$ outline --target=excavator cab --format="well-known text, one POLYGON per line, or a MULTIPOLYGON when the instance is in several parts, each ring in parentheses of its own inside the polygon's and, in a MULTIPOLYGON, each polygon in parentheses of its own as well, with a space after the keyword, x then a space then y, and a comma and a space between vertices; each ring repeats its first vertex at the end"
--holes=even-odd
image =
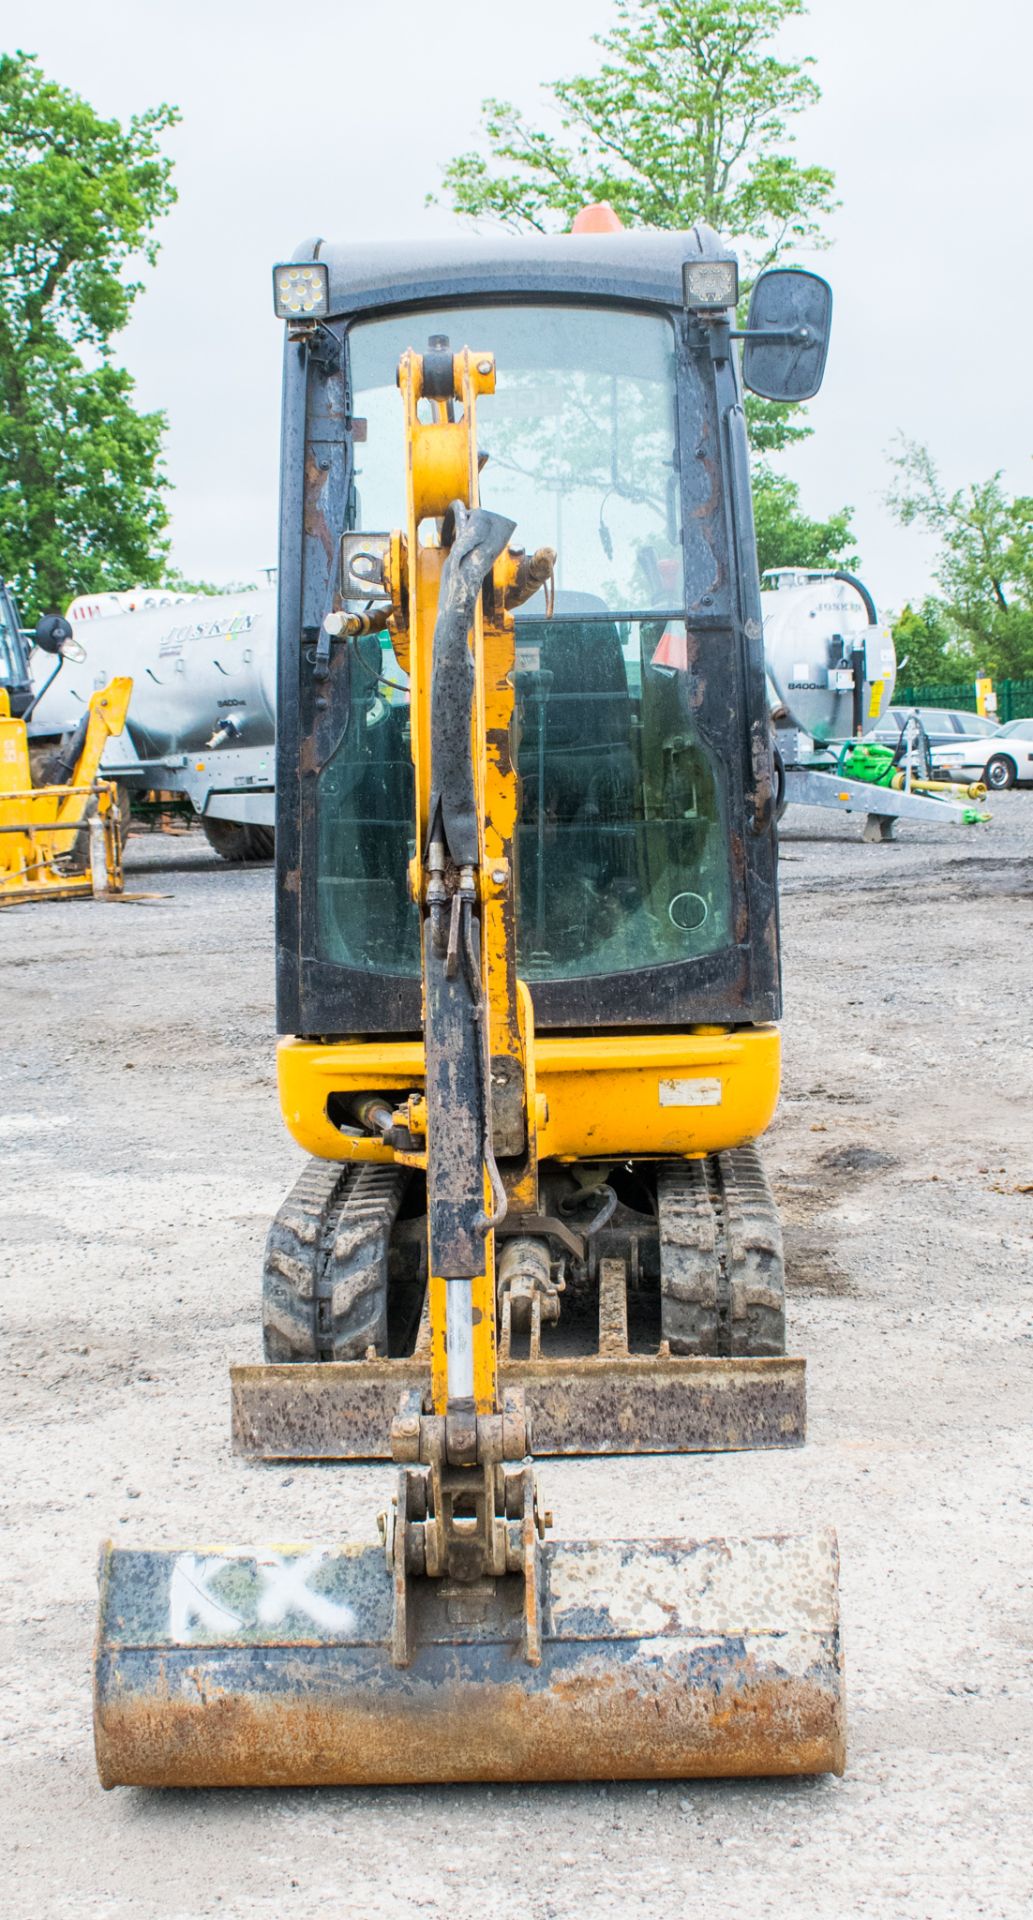
MULTIPOLYGON (((520 786, 516 931, 519 972, 533 990, 538 1030, 635 1029, 771 1022, 779 1008, 774 848, 758 594, 749 508, 746 440, 733 348, 705 314, 684 307, 682 235, 571 235, 545 246, 511 244, 455 281, 452 300, 413 308, 442 285, 447 249, 420 272, 409 254, 383 261, 380 285, 346 290, 347 257, 322 248, 339 299, 359 307, 341 332, 340 365, 323 373, 328 418, 345 408, 337 463, 305 483, 308 499, 353 549, 405 521, 405 451, 396 372, 404 350, 452 352, 471 342, 490 341, 498 375, 478 414, 482 498, 515 522, 524 541, 556 552, 555 574, 515 611, 516 752, 520 786), (510 286, 486 299, 506 267, 510 286)), ((292 538, 281 565, 282 653, 278 783, 289 782, 297 800, 280 870, 279 1002, 282 1032, 419 1032, 419 926, 406 892, 414 826, 409 685, 388 637, 333 652, 324 677, 308 662, 336 586, 345 605, 365 606, 361 576, 334 580, 307 537, 292 538)))
POLYGON ((32 701, 33 691, 26 646, 15 601, 6 583, 0 578, 0 691, 7 694, 10 717, 21 719, 32 701))
POLYGON ((96 1702, 99 1771, 106 1785, 565 1778, 842 1770, 843 1721, 835 1540, 828 1532, 747 1540, 548 1541, 534 1463, 539 1456, 798 1446, 804 1438, 804 1360, 786 1354, 781 1231, 755 1147, 777 1103, 780 992, 773 782, 738 346, 756 389, 777 400, 809 397, 825 365, 830 295, 817 275, 774 272, 758 281, 746 330, 736 330, 737 265, 713 233, 604 233, 356 248, 310 243, 273 272, 276 309, 285 322, 277 767, 277 993, 281 1110, 311 1160, 270 1228, 263 1287, 265 1365, 233 1368, 233 1441, 251 1459, 393 1460, 396 1490, 374 1547, 104 1553, 96 1702))

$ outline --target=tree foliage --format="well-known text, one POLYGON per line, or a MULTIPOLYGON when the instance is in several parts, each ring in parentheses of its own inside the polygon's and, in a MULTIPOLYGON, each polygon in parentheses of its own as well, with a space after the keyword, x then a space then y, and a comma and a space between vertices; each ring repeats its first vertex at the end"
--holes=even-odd
POLYGON ((77 94, 47 79, 32 55, 0 55, 0 569, 11 581, 29 618, 61 607, 76 594, 160 582, 165 568, 166 482, 160 458, 164 415, 134 410, 132 378, 112 362, 111 340, 124 327, 140 285, 133 266, 156 259, 155 225, 174 201, 170 160, 161 152, 161 137, 179 116, 164 104, 132 117, 126 126, 102 118, 77 94))
MULTIPOLYGON (((834 176, 827 167, 798 161, 790 122, 821 96, 809 61, 776 59, 771 44, 784 25, 805 13, 804 0, 616 0, 616 25, 594 39, 604 58, 597 72, 546 84, 556 126, 544 128, 502 100, 483 102, 483 132, 488 151, 460 153, 444 170, 444 190, 455 212, 475 219, 492 218, 513 230, 566 229, 584 204, 607 199, 626 225, 685 229, 701 219, 735 242, 748 280, 794 247, 824 245, 822 222, 834 209, 834 176)), ((746 405, 754 458, 754 486, 762 564, 823 565, 840 561, 852 543, 849 508, 822 523, 798 513, 796 487, 768 466, 765 456, 782 451, 809 434, 802 411, 748 396, 746 405)))
POLYGON ((786 476, 775 473, 765 464, 759 464, 753 480, 754 512, 759 566, 761 571, 772 567, 856 569, 859 564, 850 508, 845 508, 823 520, 812 519, 799 510, 799 488, 786 476))
POLYGON ((974 678, 973 660, 949 622, 942 603, 933 596, 926 596, 916 609, 908 602, 893 623, 892 630, 897 656, 899 682, 911 686, 925 686, 946 682, 969 681, 974 678))
POLYGON ((951 677, 951 673, 986 671, 1000 677, 1023 677, 1033 673, 1033 496, 1008 496, 999 470, 990 479, 950 491, 945 487, 928 447, 901 436, 892 460, 898 476, 886 499, 903 526, 919 526, 936 537, 940 546, 934 575, 941 595, 926 602, 922 612, 928 638, 942 636, 942 668, 934 677, 951 677))
POLYGON ((802 165, 792 151, 791 120, 820 97, 809 60, 782 62, 769 49, 786 21, 805 12, 803 0, 616 0, 616 25, 594 39, 604 56, 598 71, 545 85, 557 112, 559 131, 544 130, 503 100, 485 100, 482 121, 491 159, 474 150, 459 155, 445 168, 444 189, 459 214, 491 217, 512 228, 546 231, 567 227, 585 202, 608 199, 626 225, 682 229, 701 219, 744 246, 752 272, 772 262, 789 245, 821 245, 821 219, 833 209, 833 173, 819 164, 802 165))

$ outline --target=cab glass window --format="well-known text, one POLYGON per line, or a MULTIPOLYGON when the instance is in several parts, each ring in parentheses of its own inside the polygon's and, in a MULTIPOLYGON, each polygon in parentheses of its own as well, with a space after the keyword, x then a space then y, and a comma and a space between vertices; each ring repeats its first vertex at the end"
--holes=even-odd
POLYGON ((591 593, 604 609, 632 612, 649 607, 677 610, 683 602, 673 329, 664 317, 607 309, 512 305, 442 309, 355 323, 348 334, 354 414, 366 424, 355 449, 355 496, 351 524, 368 531, 390 529, 404 522, 404 427, 396 380, 398 361, 406 348, 425 351, 431 336, 495 355, 497 391, 478 400, 477 420, 483 502, 516 520, 520 545, 556 549, 559 590, 591 593))
MULTIPOLYGON (((517 942, 520 971, 530 981, 630 971, 702 957, 731 943, 733 914, 726 770, 713 747, 700 693, 707 679, 719 686, 727 641, 723 634, 693 635, 684 622, 661 619, 621 622, 593 617, 585 607, 580 618, 517 623, 514 728, 520 799, 516 847, 518 890, 517 942)), ((322 957, 357 968, 416 974, 419 968, 418 917, 405 885, 406 866, 415 851, 409 705, 406 679, 384 634, 352 649, 350 724, 320 779, 317 814, 319 947, 322 957)))
MULTIPOLYGON (((353 408, 358 421, 351 526, 382 533, 405 523, 405 432, 395 370, 406 347, 424 351, 431 336, 496 355, 497 393, 477 402, 482 501, 515 519, 521 547, 553 546, 558 554, 554 605, 540 594, 517 614, 514 743, 521 795, 516 841, 518 964, 530 982, 628 972, 700 958, 735 941, 728 763, 714 747, 735 696, 728 632, 687 625, 684 615, 674 333, 666 317, 623 310, 512 305, 445 309, 357 322, 348 333, 353 408)), ((348 722, 320 778, 317 812, 320 956, 355 968, 418 973, 418 916, 406 893, 406 865, 415 850, 409 704, 406 680, 386 635, 352 647, 348 722)))

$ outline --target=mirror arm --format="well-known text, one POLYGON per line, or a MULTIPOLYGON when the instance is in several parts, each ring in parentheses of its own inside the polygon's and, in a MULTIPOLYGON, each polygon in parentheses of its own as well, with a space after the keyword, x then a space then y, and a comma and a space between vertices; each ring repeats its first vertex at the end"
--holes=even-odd
POLYGON ((812 328, 804 324, 788 329, 732 329, 723 315, 705 316, 699 314, 696 318, 707 338, 711 358, 718 362, 728 358, 730 342, 734 340, 777 341, 804 346, 813 345, 817 337, 812 328))
POLYGON ((64 655, 58 654, 54 668, 44 683, 36 692, 21 716, 22 720, 26 722, 30 719, 37 705, 46 693, 60 672, 64 664, 64 655))
POLYGON ((760 329, 730 330, 728 337, 734 340, 758 340, 779 341, 801 345, 814 344, 816 339, 813 329, 805 324, 791 329, 760 329))

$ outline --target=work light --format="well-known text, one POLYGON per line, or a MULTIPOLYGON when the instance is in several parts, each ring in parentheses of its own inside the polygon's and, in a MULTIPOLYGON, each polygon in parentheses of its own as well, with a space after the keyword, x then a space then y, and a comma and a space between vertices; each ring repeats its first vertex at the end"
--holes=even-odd
POLYGON ((287 319, 326 316, 329 307, 328 288, 328 270, 325 264, 315 263, 300 265, 285 262, 274 267, 273 273, 275 310, 277 317, 287 319))
POLYGON ((734 259, 718 261, 691 261, 683 265, 684 302, 687 309, 699 311, 735 308, 738 298, 738 264, 734 259))

